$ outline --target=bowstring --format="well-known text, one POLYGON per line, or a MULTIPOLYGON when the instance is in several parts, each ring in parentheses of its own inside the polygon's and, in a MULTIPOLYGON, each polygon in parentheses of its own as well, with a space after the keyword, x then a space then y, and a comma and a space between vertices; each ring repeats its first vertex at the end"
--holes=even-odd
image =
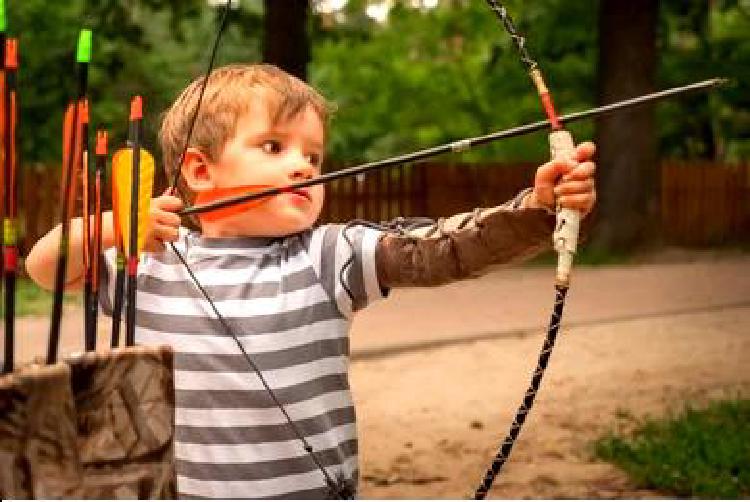
MULTIPOLYGON (((347 485, 342 476, 339 482, 334 481, 297 425, 271 388, 262 372, 249 355, 235 331, 226 319, 220 312, 212 299, 174 243, 170 241, 169 246, 186 270, 192 282, 210 306, 213 312, 226 334, 230 335, 237 345, 247 363, 258 377, 276 407, 280 410, 289 426, 318 470, 323 474, 326 484, 333 495, 341 499, 353 498, 353 491, 347 485)), ((212 48, 206 72, 201 87, 195 111, 192 116, 185 142, 181 154, 175 167, 170 188, 172 195, 176 191, 181 172, 181 167, 184 161, 204 97, 208 82, 214 67, 220 41, 225 30, 233 0, 227 0, 212 48)))

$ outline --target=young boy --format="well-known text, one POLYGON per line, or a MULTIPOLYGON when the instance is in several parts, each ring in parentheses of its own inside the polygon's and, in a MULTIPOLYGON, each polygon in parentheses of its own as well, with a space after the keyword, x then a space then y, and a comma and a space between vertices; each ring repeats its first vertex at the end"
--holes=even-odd
MULTIPOLYGON (((595 201, 592 143, 577 146, 577 163, 550 162, 537 169, 534 185, 503 206, 459 216, 406 232, 386 232, 360 225, 314 225, 323 205, 324 187, 319 185, 272 197, 238 211, 202 216, 200 233, 181 228, 178 213, 184 202, 169 194, 153 199, 146 252, 139 268, 136 341, 141 344, 169 344, 175 349, 176 434, 175 457, 179 494, 189 497, 248 498, 324 498, 343 494, 345 488, 355 492, 358 474, 355 415, 348 382, 348 331, 353 313, 386 295, 391 286, 433 285, 477 274, 482 267, 530 255, 548 245, 555 221, 550 211, 556 202, 588 214, 595 201), (174 243, 290 417, 290 423, 222 325, 167 242, 174 243), (297 432, 312 446, 313 454, 306 452, 297 432), (327 485, 326 476, 338 482, 336 489, 327 485)), ((269 65, 235 65, 217 69, 210 77, 191 142, 181 168, 181 189, 189 198, 235 187, 282 186, 319 176, 324 154, 328 106, 320 95, 304 83, 269 65)), ((176 166, 204 80, 198 79, 183 92, 164 117, 161 138, 165 166, 176 166)), ((52 288, 59 231, 59 227, 40 240, 27 258, 28 273, 41 286, 52 288)), ((111 314, 114 249, 108 249, 102 303, 111 314)), ((83 273, 81 258, 70 260, 66 276, 69 287, 81 286, 83 273)), ((75 220, 71 228, 71 256, 81 257, 82 223, 75 220)), ((104 227, 104 248, 113 248, 112 216, 108 213, 104 227)))

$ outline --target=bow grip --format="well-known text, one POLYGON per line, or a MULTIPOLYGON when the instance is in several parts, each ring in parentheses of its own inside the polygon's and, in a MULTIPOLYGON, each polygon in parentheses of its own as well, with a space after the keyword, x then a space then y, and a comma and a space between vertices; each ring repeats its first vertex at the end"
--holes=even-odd
MULTIPOLYGON (((556 274, 556 283, 561 286, 568 287, 573 258, 576 252, 581 215, 578 211, 557 206, 556 226, 553 236, 554 249, 558 254, 558 262, 556 274)), ((549 137, 551 155, 552 159, 575 159, 575 143, 569 131, 565 130, 552 131, 549 137)))

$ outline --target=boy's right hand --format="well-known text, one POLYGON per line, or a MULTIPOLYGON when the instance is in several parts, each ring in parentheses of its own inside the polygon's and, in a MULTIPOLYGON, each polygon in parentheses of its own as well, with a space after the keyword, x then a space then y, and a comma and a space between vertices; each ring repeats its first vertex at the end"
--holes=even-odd
POLYGON ((181 199, 170 194, 168 189, 164 194, 151 200, 150 211, 150 222, 149 229, 146 235, 144 250, 152 252, 159 252, 165 249, 165 242, 174 242, 178 240, 181 220, 177 212, 183 209, 184 205, 181 199))

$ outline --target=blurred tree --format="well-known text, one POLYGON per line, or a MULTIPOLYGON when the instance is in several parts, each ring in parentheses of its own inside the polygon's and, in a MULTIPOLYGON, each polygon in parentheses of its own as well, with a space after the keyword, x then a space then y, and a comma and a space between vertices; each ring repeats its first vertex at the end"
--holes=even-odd
MULTIPOLYGON (((110 129, 115 147, 125 141, 129 98, 135 94, 143 94, 146 107, 146 144, 153 149, 160 114, 188 82, 205 71, 210 46, 216 31, 218 11, 202 0, 78 0, 67 2, 48 2, 44 0, 28 0, 14 3, 8 7, 9 32, 20 36, 20 56, 19 87, 21 110, 20 135, 23 163, 56 166, 60 162, 62 113, 75 88, 74 54, 77 32, 84 25, 94 31, 93 59, 90 68, 89 86, 92 105, 92 126, 110 129)), ((258 61, 260 52, 259 36, 263 11, 249 6, 232 12, 217 63, 236 60, 258 61)))
MULTIPOLYGON (((660 180, 657 161, 657 142, 653 106, 647 106, 620 113, 604 116, 597 121, 596 139, 598 146, 598 183, 599 199, 596 224, 592 241, 593 246, 609 251, 628 251, 648 238, 656 223, 658 185, 660 180)), ((654 91, 657 59, 657 28, 659 2, 654 0, 601 0, 599 15, 599 102, 606 103, 654 91)))
POLYGON ((713 0, 709 2, 684 2, 677 0, 663 0, 660 28, 661 57, 660 62, 660 79, 669 85, 683 82, 687 78, 695 79, 723 76, 732 79, 732 85, 724 88, 718 93, 696 95, 662 105, 658 114, 662 132, 660 150, 664 156, 684 158, 699 158, 735 162, 750 157, 750 39, 747 35, 750 28, 750 2, 734 0, 713 0))
POLYGON ((309 0, 264 0, 265 9, 263 39, 263 61, 279 67, 303 80, 307 80, 307 67, 311 58, 309 34, 307 29, 310 6, 309 0))
MULTIPOLYGON (((330 154, 336 161, 349 163, 379 158, 539 119, 543 116, 536 94, 509 38, 485 3, 480 1, 440 2, 436 8, 413 8, 410 2, 398 2, 382 23, 365 16, 363 2, 350 2, 340 12, 317 16, 315 26, 315 57, 311 65, 310 80, 338 105, 330 136, 330 154)), ((529 34, 528 45, 546 71, 550 85, 562 110, 576 110, 593 104, 594 64, 596 45, 596 0, 575 1, 551 0, 543 3, 523 3, 518 0, 508 0, 507 5, 514 13, 520 32, 529 34)), ((549 155, 544 135, 537 135, 495 144, 450 157, 459 160, 541 160, 549 155)), ((581 124, 574 129, 583 137, 592 137, 592 124, 581 124)))

